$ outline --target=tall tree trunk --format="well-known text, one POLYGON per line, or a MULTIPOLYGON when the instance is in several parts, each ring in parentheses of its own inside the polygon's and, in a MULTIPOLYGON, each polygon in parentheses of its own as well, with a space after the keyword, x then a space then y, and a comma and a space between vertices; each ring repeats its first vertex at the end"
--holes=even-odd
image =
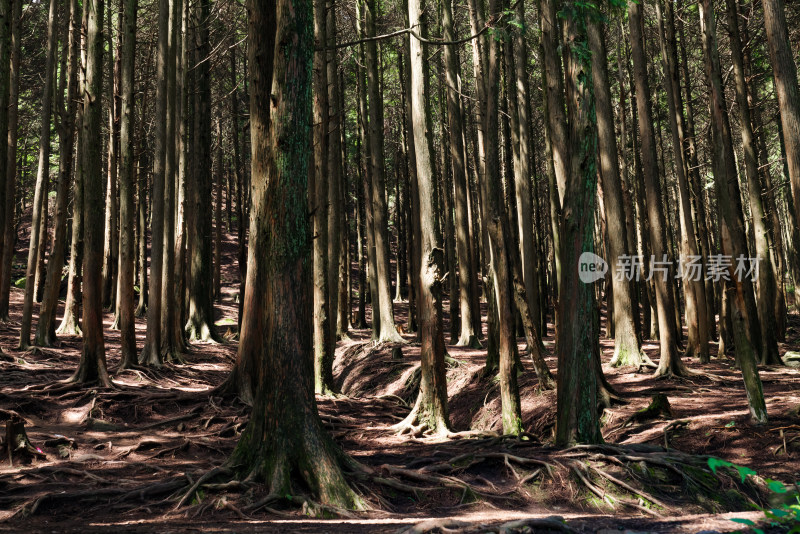
MULTIPOLYGON (((515 91, 509 93, 509 101, 516 100, 519 156, 518 161, 519 167, 514 179, 517 209, 517 227, 522 265, 522 275, 532 318, 537 326, 541 321, 540 299, 538 284, 538 267, 533 219, 532 197, 530 188, 532 155, 530 151, 531 144, 530 121, 530 94, 527 74, 528 54, 525 32, 519 27, 514 33, 514 75, 508 77, 516 79, 515 91)), ((524 22, 524 1, 518 1, 516 5, 516 18, 524 22)), ((514 121, 512 116, 512 127, 514 121)))
MULTIPOLYGON (((177 135, 179 131, 177 101, 177 64, 180 53, 179 36, 181 24, 181 0, 170 0, 170 7, 168 30, 169 34, 167 74, 167 85, 166 137, 164 212, 164 254, 162 276, 162 303, 161 318, 162 340, 162 356, 168 361, 182 361, 181 353, 185 351, 184 336, 179 319, 177 302, 184 297, 176 292, 176 233, 177 201, 176 182, 179 177, 177 166, 177 135)), ((208 265, 207 301, 211 303, 212 309, 210 325, 213 325, 213 308, 211 274, 213 255, 210 242, 212 238, 211 231, 212 217, 198 217, 208 228, 207 238, 209 243, 205 260, 208 265)), ((204 179, 207 183, 206 199, 208 210, 197 212, 212 214, 211 203, 211 186, 212 178, 208 172, 203 172, 204 179)), ((203 156, 208 158, 209 165, 200 168, 211 170, 210 109, 208 109, 207 153, 203 156)), ((201 76, 201 93, 204 79, 209 84, 208 79, 201 76)), ((203 27, 207 27, 209 18, 205 17, 203 27)))
MULTIPOLYGON (((411 37, 410 42, 410 94, 412 135, 415 151, 417 190, 420 214, 421 243, 421 267, 419 273, 419 324, 422 343, 421 350, 421 374, 419 394, 411 413, 398 425, 400 429, 408 429, 415 433, 427 429, 438 434, 449 434, 449 424, 445 362, 445 349, 442 302, 444 267, 444 253, 441 237, 434 231, 434 219, 437 215, 433 203, 433 190, 436 186, 433 168, 433 145, 430 106, 426 96, 430 94, 428 77, 424 62, 426 48, 418 39, 411 37)), ((409 23, 426 38, 425 0, 408 0, 409 23)))
POLYGON ((71 0, 68 26, 69 30, 68 45, 68 63, 66 67, 67 89, 66 101, 67 105, 66 110, 59 109, 61 116, 61 124, 59 130, 59 171, 54 228, 53 250, 48 262, 44 293, 34 341, 38 346, 50 346, 56 341, 55 326, 55 314, 61 282, 66 242, 68 201, 72 175, 72 159, 74 144, 75 120, 77 105, 77 88, 78 54, 80 31, 78 18, 80 14, 77 5, 77 0, 71 0))
POLYGON ((25 291, 20 334, 19 349, 27 349, 30 345, 30 339, 36 274, 38 265, 38 256, 40 240, 47 238, 42 235, 41 228, 43 214, 42 210, 46 205, 50 165, 50 123, 55 69, 54 65, 57 42, 57 0, 50 0, 48 19, 48 35, 41 114, 38 167, 34 194, 31 229, 25 284, 25 291))
MULTIPOLYGON (((721 80, 720 64, 716 36, 716 24, 711 0, 703 0, 699 5, 706 73, 710 94, 713 149, 712 153, 718 206, 722 220, 721 237, 723 254, 733 258, 748 257, 736 168, 723 86, 721 80)), ((757 335, 752 331, 760 325, 750 315, 755 307, 748 304, 747 299, 753 300, 752 283, 746 277, 734 272, 733 264, 727 270, 728 278, 723 287, 732 303, 733 334, 735 341, 737 361, 741 369, 753 421, 764 423, 768 420, 761 382, 756 365, 757 353, 755 348, 757 335)))
MULTIPOLYGON (((166 145, 168 141, 165 120, 156 120, 155 125, 155 136, 153 171, 153 183, 151 197, 151 252, 147 315, 146 343, 140 358, 141 363, 159 368, 164 361, 161 354, 162 334, 161 322, 162 310, 162 277, 164 269, 164 236, 165 216, 164 212, 165 182, 169 177, 165 174, 166 145)), ((158 21, 158 33, 156 67, 156 92, 155 117, 166 117, 167 113, 168 70, 169 52, 169 23, 171 0, 159 0, 158 21)))
POLYGON ((106 20, 106 37, 108 49, 107 64, 108 79, 106 84, 108 105, 107 179, 105 191, 106 214, 104 228, 104 251, 102 272, 103 280, 103 306, 114 311, 118 260, 118 247, 119 243, 118 226, 118 194, 117 189, 118 181, 119 105, 117 98, 119 94, 119 27, 116 48, 113 40, 112 17, 110 13, 106 20))
POLYGON ((782 361, 778 352, 774 303, 777 297, 777 287, 771 259, 770 237, 768 233, 761 183, 759 177, 759 166, 747 92, 741 41, 738 28, 739 20, 737 0, 727 0, 727 19, 734 73, 734 84, 739 114, 740 129, 745 162, 745 173, 747 181, 748 197, 752 221, 756 257, 758 258, 758 271, 756 289, 756 302, 761 332, 761 345, 754 348, 758 351, 759 362, 770 365, 781 365, 782 361))
MULTIPOLYGON (((338 58, 336 50, 329 50, 326 55, 328 103, 328 159, 327 163, 328 187, 328 279, 329 299, 328 297, 331 337, 331 354, 334 355, 335 341, 341 337, 342 329, 338 319, 340 267, 340 235, 342 228, 343 209, 341 198, 342 162, 341 144, 342 112, 340 106, 338 75, 338 58)), ((330 46, 336 44, 336 1, 329 0, 326 12, 326 45, 330 46)), ((343 331, 346 332, 346 324, 343 331)))
POLYGON ((103 387, 113 387, 107 370, 103 330, 102 285, 103 227, 103 178, 101 146, 97 141, 101 134, 102 110, 101 106, 103 51, 104 46, 102 32, 104 11, 103 0, 84 0, 84 8, 87 12, 85 90, 83 104, 82 138, 84 178, 84 240, 85 246, 83 260, 83 346, 78 367, 70 381, 85 383, 99 382, 103 387))
POLYGON ((221 299, 221 275, 222 253, 221 247, 222 243, 222 208, 224 163, 222 141, 223 143, 221 124, 221 119, 217 118, 215 131, 217 139, 215 161, 215 177, 216 189, 215 200, 214 257, 213 288, 213 295, 215 299, 221 299))
POLYGON ((282 495, 293 493, 292 476, 299 475, 305 484, 323 503, 341 508, 364 508, 361 500, 347 485, 341 467, 346 458, 323 429, 317 410, 313 386, 313 348, 307 333, 312 327, 309 265, 311 235, 308 218, 307 187, 311 111, 312 13, 310 0, 276 0, 249 0, 248 48, 251 82, 252 179, 253 183, 248 276, 239 353, 252 349, 261 361, 257 368, 257 397, 251 419, 228 463, 242 476, 265 482, 272 492, 282 495), (284 43, 273 50, 273 43, 284 43), (274 60, 274 78, 270 75, 274 60))
MULTIPOLYGON (((489 236, 492 276, 497 307, 499 336, 499 375, 501 394, 503 434, 519 434, 522 430, 521 411, 515 366, 516 362, 516 345, 514 315, 512 311, 511 272, 507 251, 508 243, 508 222, 503 199, 498 140, 499 80, 500 58, 499 42, 491 38, 488 43, 485 86, 486 92, 484 126, 486 135, 485 178, 482 182, 483 190, 483 199, 486 205, 486 224, 489 236)), ((490 0, 489 11, 492 15, 500 13, 501 5, 499 0, 490 0)))
MULTIPOLYGON (((372 302, 373 310, 379 309, 379 320, 378 341, 383 342, 405 342, 395 328, 389 275, 390 273, 386 193, 385 182, 383 100, 380 88, 379 71, 379 63, 376 40, 366 42, 367 85, 369 118, 370 153, 372 214, 373 222, 373 235, 375 250, 375 263, 370 263, 375 269, 377 285, 378 300, 372 302)), ((377 13, 376 0, 365 0, 366 10, 365 27, 368 38, 376 36, 377 13)))
MULTIPOLYGON (((83 201, 84 168, 83 163, 83 117, 84 107, 82 101, 78 103, 76 115, 76 141, 72 217, 69 272, 68 277, 67 294, 62 322, 56 331, 57 335, 83 336, 80 326, 80 310, 82 278, 84 240, 83 201)), ((78 74, 78 98, 82 98, 85 91, 85 38, 81 38, 80 67, 78 74)), ((88 12, 83 8, 81 18, 81 36, 86 35, 88 12)))
POLYGON ((800 89, 798 85, 797 69, 788 37, 784 0, 763 0, 764 20, 771 63, 773 68, 774 84, 780 111, 781 127, 786 155, 786 161, 791 187, 793 212, 796 218, 800 216, 800 89))
MULTIPOLYGON (((667 227, 663 206, 651 109, 651 100, 647 72, 647 61, 644 50, 642 6, 632 1, 629 5, 629 22, 634 69, 633 75, 636 88, 636 100, 641 141, 641 154, 644 183, 639 186, 645 190, 650 247, 657 261, 669 260, 667 245, 667 227)), ((660 353, 659 367, 656 371, 656 376, 686 375, 688 371, 678 355, 677 338, 673 317, 675 304, 669 281, 664 274, 653 275, 657 307, 660 353)))
MULTIPOLYGON (((146 150, 141 149, 137 163, 137 207, 136 220, 138 239, 137 267, 138 273, 139 295, 135 314, 136 318, 146 316, 147 304, 147 299, 149 292, 147 250, 147 182, 148 170, 146 150)), ((138 138, 144 143, 141 127, 138 138)), ((147 108, 143 105, 143 110, 147 108)))
MULTIPOLYGON (((683 76, 686 81, 683 87, 684 91, 686 110, 685 147, 686 157, 689 170, 689 176, 692 190, 693 204, 697 234, 696 238, 700 245, 703 266, 708 266, 708 257, 711 252, 711 238, 710 234, 712 230, 707 218, 704 191, 700 174, 700 164, 698 160, 694 113, 694 105, 691 92, 688 55, 688 45, 685 35, 682 17, 678 17, 678 27, 681 43, 681 65, 683 76)), ((713 285, 711 279, 706 279, 705 284, 707 325, 709 330, 709 338, 713 339, 716 335, 716 310, 713 285)))
MULTIPOLYGON (((7 161, 0 163, 5 169, 5 179, 0 181, 0 186, 5 190, 0 195, 4 195, 2 206, 3 218, 2 256, 0 267, 0 321, 7 321, 9 317, 9 307, 12 261, 16 242, 15 200, 17 165, 17 151, 19 102, 19 71, 21 44, 19 32, 21 13, 21 0, 10 0, 11 7, 9 12, 10 24, 8 43, 10 50, 10 68, 9 85, 10 89, 7 119, 8 130, 7 143, 7 161)), ((2 103, 0 101, 0 123, 3 119, 2 103)), ((6 53, 0 48, 0 62, 6 53)), ((6 94, 0 85, 0 95, 6 94)), ((6 41, 5 39, 0 42, 1 48, 6 41)), ((0 139, 0 147, 4 141, 0 139)), ((0 77, 0 84, 4 83, 0 77)))
POLYGON ((136 365, 136 347, 134 305, 134 271, 135 267, 134 232, 136 217, 134 199, 135 173, 133 134, 135 130, 134 73, 138 0, 125 0, 123 4, 123 12, 120 84, 121 91, 120 108, 120 205, 119 284, 118 292, 119 300, 119 318, 121 347, 120 368, 136 365))
MULTIPOLYGON (((476 288, 473 282, 475 268, 471 251, 472 242, 469 229, 467 195, 467 176, 466 151, 464 145, 464 125, 459 94, 461 89, 460 82, 458 51, 454 45, 444 46, 444 56, 447 91, 447 115, 450 134, 450 148, 454 187, 454 225, 458 266, 460 331, 456 346, 480 347, 474 328, 473 292, 476 288)), ((442 22, 445 41, 455 41, 455 35, 451 4, 449 0, 442 0, 442 22)))
POLYGON ((8 276, 10 292, 10 262, 3 261, 6 249, 13 251, 13 234, 9 235, 8 228, 15 228, 13 203, 15 175, 11 171, 17 170, 9 164, 16 158, 16 153, 9 150, 9 146, 16 145, 18 88, 13 87, 18 79, 18 71, 12 72, 19 67, 18 52, 16 66, 11 58, 13 48, 18 40, 18 23, 16 15, 16 5, 22 0, 1 0, 0 5, 0 67, 0 128, 0 226, 0 277, 0 320, 4 320, 8 317, 7 308, 3 310, 3 280, 8 276), (15 116, 13 122, 9 119, 12 112, 15 116))
MULTIPOLYGON (((594 352, 600 328, 594 319, 594 285, 580 281, 578 266, 582 255, 594 250, 594 218, 597 190, 595 154, 597 143, 596 125, 592 119, 593 102, 590 76, 592 65, 587 57, 573 51, 566 55, 568 105, 570 110, 570 146, 575 148, 571 154, 569 179, 564 190, 564 209, 561 229, 565 245, 562 251, 562 276, 559 294, 560 316, 565 320, 558 330, 558 345, 559 351, 557 400, 556 445, 562 447, 574 443, 594 443, 603 442, 597 415, 597 374, 593 360, 600 356, 594 352)), ((573 0, 569 0, 564 32, 569 46, 586 47, 586 35, 580 30, 588 21, 578 19, 591 16, 573 0)))
POLYGON ((191 252, 191 272, 189 288, 189 316, 186 328, 189 339, 193 341, 218 341, 214 328, 214 311, 212 295, 212 231, 211 218, 199 215, 204 213, 211 213, 211 192, 212 184, 210 174, 203 171, 211 168, 211 104, 210 65, 207 59, 211 51, 209 35, 210 0, 201 0, 200 5, 200 25, 196 30, 198 46, 198 62, 195 68, 195 78, 197 87, 195 105, 195 124, 194 128, 195 146, 194 152, 198 170, 195 174, 195 183, 193 189, 193 203, 194 213, 199 214, 192 227, 193 234, 191 252))
POLYGON ((589 48, 592 52, 592 73, 595 101, 599 154, 599 166, 602 177, 602 186, 606 217, 608 242, 607 259, 611 267, 610 271, 613 287, 613 311, 609 308, 608 314, 613 317, 615 347, 614 354, 611 361, 612 365, 632 365, 638 368, 652 363, 640 348, 633 314, 631 277, 626 273, 619 270, 619 260, 630 255, 624 208, 623 192, 620 176, 610 88, 606 58, 606 50, 602 29, 597 22, 592 21, 586 25, 589 48))
MULTIPOLYGON (((329 103, 327 53, 324 49, 327 43, 326 34, 327 23, 326 0, 314 0, 314 30, 315 52, 313 62, 313 110, 314 114, 313 143, 313 165, 309 179, 310 204, 308 209, 313 218, 313 266, 314 362, 315 392, 321 394, 333 394, 333 365, 335 342, 332 336, 330 305, 329 248, 328 215, 330 199, 328 194, 329 176, 329 159, 328 154, 329 132, 329 103)), ((378 304, 374 301, 373 308, 378 304)))
POLYGON ((668 20, 665 26, 661 8, 661 0, 656 0, 656 10, 659 28, 659 37, 667 97, 670 128, 672 134, 675 169, 678 178, 679 204, 678 215, 680 220, 681 242, 680 252, 683 257, 684 291, 688 339, 685 356, 697 355, 702 363, 708 363, 710 359, 708 348, 709 339, 706 308, 706 297, 702 269, 702 258, 698 252, 691 212, 691 200, 687 174, 688 170, 683 151, 685 137, 682 118, 683 106, 677 68, 677 52, 675 43, 674 12, 671 1, 666 3, 668 20), (694 272, 689 269, 700 269, 694 272))

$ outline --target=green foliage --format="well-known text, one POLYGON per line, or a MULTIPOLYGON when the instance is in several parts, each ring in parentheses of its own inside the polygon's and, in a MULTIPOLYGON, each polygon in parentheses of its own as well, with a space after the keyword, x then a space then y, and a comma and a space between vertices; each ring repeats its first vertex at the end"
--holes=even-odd
POLYGON ((23 277, 14 282, 15 287, 20 289, 24 289, 26 285, 26 279, 27 278, 23 277))
MULTIPOLYGON (((764 480, 769 490, 773 493, 771 501, 776 505, 769 507, 755 507, 764 513, 764 517, 761 521, 765 522, 771 527, 779 527, 787 530, 788 534, 800 534, 800 492, 796 489, 800 487, 800 482, 795 483, 796 488, 789 488, 782 482, 766 478, 764 480)), ((758 474, 752 469, 734 464, 718 458, 710 457, 707 464, 714 474, 721 466, 738 471, 743 483, 748 476, 758 474)), ((758 534, 764 534, 763 529, 755 528, 756 522, 743 518, 733 518, 731 521, 751 527, 752 531, 758 534)))

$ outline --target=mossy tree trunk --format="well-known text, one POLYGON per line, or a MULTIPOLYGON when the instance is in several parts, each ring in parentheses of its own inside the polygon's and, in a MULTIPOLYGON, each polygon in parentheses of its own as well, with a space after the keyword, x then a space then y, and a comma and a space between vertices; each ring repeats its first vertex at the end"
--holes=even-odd
POLYGON ((564 192, 564 204, 561 232, 563 243, 561 260, 563 268, 559 296, 560 316, 564 319, 558 330, 558 351, 556 446, 565 446, 575 443, 597 443, 602 441, 597 412, 598 376, 595 369, 595 347, 600 325, 594 319, 595 296, 594 286, 579 279, 579 257, 586 252, 594 253, 594 217, 597 192, 597 168, 596 160, 597 140, 594 103, 592 91, 592 68, 587 47, 586 26, 588 16, 576 0, 564 4, 564 34, 570 48, 566 63, 566 87, 570 121, 569 127, 571 152, 569 175, 564 192))
POLYGON ((348 486, 341 467, 347 459, 325 432, 318 414, 314 395, 313 362, 311 300, 311 229, 308 216, 308 165, 311 136, 311 69, 314 44, 311 0, 269 0, 250 0, 248 31, 252 156, 251 162, 252 194, 248 269, 240 352, 252 350, 260 357, 256 398, 251 418, 228 463, 242 476, 264 481, 272 494, 282 497, 310 489, 323 503, 345 508, 360 508, 361 500, 348 486))

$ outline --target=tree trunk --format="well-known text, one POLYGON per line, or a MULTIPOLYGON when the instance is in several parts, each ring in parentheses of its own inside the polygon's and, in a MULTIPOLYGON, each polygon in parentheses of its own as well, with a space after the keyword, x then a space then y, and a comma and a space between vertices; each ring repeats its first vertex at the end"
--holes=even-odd
POLYGON ((796 218, 800 216, 800 89, 798 85, 797 69, 788 37, 784 0, 763 0, 764 19, 770 58, 773 69, 774 81, 780 112, 781 126, 792 195, 793 212, 796 218))
POLYGON ((114 311, 118 260, 118 247, 119 243, 117 210, 118 202, 117 186, 118 182, 119 106, 117 99, 119 92, 119 40, 114 46, 112 27, 112 17, 110 13, 106 19, 107 43, 108 48, 107 65, 108 79, 106 84, 107 94, 108 132, 107 153, 107 179, 105 191, 106 214, 104 228, 104 251, 102 272, 103 280, 103 306, 114 311))
MULTIPOLYGON (((723 253, 735 259, 741 256, 748 257, 736 168, 720 68, 716 37, 716 24, 711 0, 703 0, 699 5, 706 73, 710 94, 713 149, 712 153, 718 206, 722 221, 721 243, 723 253)), ((741 368, 752 419, 759 423, 767 423, 767 415, 762 386, 756 365, 757 353, 755 348, 758 337, 754 330, 759 324, 750 315, 754 308, 746 302, 753 299, 751 281, 735 272, 732 264, 727 270, 728 278, 723 287, 731 302, 733 329, 738 364, 741 368)))
POLYGON ((216 122, 216 133, 217 141, 215 161, 216 169, 215 175, 216 189, 215 201, 214 256, 213 289, 213 295, 215 299, 221 299, 221 274, 222 252, 221 248, 222 242, 222 228, 223 224, 222 217, 223 175, 223 157, 221 119, 218 118, 216 122))
MULTIPOLYGON (((570 146, 576 148, 571 152, 569 181, 565 184, 563 218, 561 228, 565 246, 562 250, 562 276, 559 294, 560 316, 564 319, 558 330, 558 344, 560 355, 558 362, 557 414, 555 444, 562 447, 575 443, 600 443, 602 439, 597 414, 597 374, 593 360, 600 356, 594 353, 600 326, 594 320, 594 285, 580 280, 578 266, 582 255, 594 250, 594 216, 597 191, 595 154, 597 143, 596 125, 592 119, 593 104, 590 73, 592 68, 589 58, 573 51, 567 55, 567 74, 566 81, 570 120, 570 146)), ((564 32, 570 47, 586 47, 586 35, 579 30, 587 21, 575 19, 592 17, 576 2, 566 5, 569 15, 564 20, 565 28, 564 32)))
MULTIPOLYGON (((466 153, 464 145, 464 125, 460 101, 460 80, 458 51, 456 46, 444 46, 444 59, 446 71, 448 124, 450 133, 450 147, 454 186, 454 226, 458 267, 460 325, 460 335, 455 345, 476 348, 481 347, 474 330, 473 305, 473 292, 476 288, 471 281, 474 276, 475 268, 471 251, 472 242, 469 229, 467 195, 468 195, 466 153)), ((452 11, 450 0, 442 0, 442 21, 445 41, 455 41, 452 11)))
POLYGON ((119 303, 119 318, 121 347, 120 368, 136 365, 136 347, 134 305, 134 275, 135 263, 134 240, 134 228, 136 221, 134 198, 135 176, 133 133, 135 131, 134 72, 138 0, 126 0, 123 5, 123 13, 120 85, 121 89, 120 110, 120 204, 119 285, 118 291, 119 303))
MULTIPOLYGON (((433 190, 436 186, 433 169, 433 148, 431 115, 429 102, 425 96, 430 94, 427 71, 423 62, 426 55, 426 47, 413 36, 410 40, 410 80, 411 130, 415 151, 417 190, 420 214, 421 243, 421 267, 419 273, 419 324, 422 343, 421 350, 421 376, 419 393, 413 410, 398 427, 416 433, 426 429, 438 434, 449 434, 448 399, 445 366, 445 349, 442 303, 444 265, 444 253, 440 236, 434 230, 434 219, 437 215, 433 203, 433 190)), ((425 38, 427 27, 424 0, 408 0, 409 22, 425 38)))
POLYGON ((741 41, 739 37, 737 0, 727 0, 727 19, 734 73, 734 84, 739 112, 739 121, 745 164, 745 169, 756 256, 758 260, 758 272, 756 288, 756 302, 761 332, 761 345, 755 348, 758 352, 760 362, 769 365, 783 365, 778 352, 774 303, 777 297, 777 287, 771 259, 771 244, 767 228, 762 189, 759 177, 759 166, 747 92, 741 41))
MULTIPOLYGON (((165 182, 169 177, 165 173, 167 134, 165 120, 155 120, 153 182, 151 197, 151 253, 148 297, 146 342, 139 360, 144 364, 160 368, 163 362, 161 352, 162 334, 161 321, 162 309, 162 277, 164 269, 164 236, 165 216, 164 212, 165 182)), ((158 33, 156 67, 156 91, 155 116, 164 118, 167 114, 167 105, 169 46, 169 21, 171 0, 159 0, 158 11, 158 33)))
POLYGON ((592 21, 587 26, 588 43, 592 54, 592 73, 594 90, 600 165, 603 195, 605 206, 608 242, 607 260, 610 265, 610 274, 613 287, 613 313, 610 306, 607 313, 613 317, 615 348, 611 362, 613 366, 624 365, 632 365, 638 368, 650 363, 648 357, 642 352, 638 341, 634 318, 631 291, 631 278, 625 273, 620 271, 620 260, 629 255, 627 229, 624 211, 623 191, 620 176, 610 88, 606 58, 606 50, 602 29, 596 22, 592 21))
MULTIPOLYGON (((669 260, 667 241, 667 227, 663 206, 651 109, 651 100, 647 72, 647 61, 644 50, 642 5, 632 1, 629 5, 629 22, 634 69, 633 76, 635 81, 641 148, 642 169, 645 183, 639 185, 645 190, 651 252, 658 261, 669 260)), ((657 309, 660 346, 660 358, 656 376, 686 375, 688 371, 678 355, 677 338, 673 317, 675 304, 669 281, 666 276, 659 273, 653 276, 657 309)))
POLYGON ((55 315, 61 282, 66 242, 68 201, 72 175, 72 158, 74 145, 75 119, 77 104, 77 91, 78 51, 80 42, 77 0, 70 0, 68 51, 68 63, 66 67, 67 89, 66 101, 67 105, 66 110, 59 109, 61 116, 61 124, 59 130, 59 176, 58 180, 54 229, 53 251, 49 258, 44 292, 34 342, 40 346, 50 346, 56 341, 55 326, 55 315))
POLYGON ((677 52, 675 43, 674 12, 671 1, 666 3, 668 20, 666 27, 661 9, 661 0, 657 0, 656 5, 662 61, 665 77, 670 127, 672 135, 675 170, 678 178, 679 204, 678 215, 680 220, 681 238, 681 254, 683 258, 684 290, 688 339, 685 356, 697 355, 702 363, 708 363, 710 359, 708 348, 709 336, 706 309, 706 298, 702 272, 686 271, 690 262, 702 271, 702 257, 698 252, 691 212, 691 201, 687 174, 688 168, 684 158, 683 146, 685 137, 682 118, 683 106, 677 68, 677 52))
MULTIPOLYGON (((326 0, 314 0, 314 33, 315 51, 313 63, 313 164, 309 178, 309 190, 311 201, 308 208, 313 218, 313 266, 314 364, 315 392, 321 394, 333 394, 333 365, 335 342, 332 336, 330 306, 329 248, 328 215, 330 201, 328 193, 329 175, 328 145, 329 141, 329 103, 327 53, 324 49, 327 43, 326 34, 327 23, 326 0)), ((373 301, 373 308, 378 304, 373 301)))
MULTIPOLYGON (((340 234, 342 230, 343 211, 341 189, 342 172, 341 131, 343 122, 340 104, 338 76, 338 58, 336 50, 328 50, 327 55, 328 127, 328 158, 327 162, 328 188, 328 281, 329 299, 328 297, 331 337, 331 355, 334 355, 336 342, 347 329, 347 325, 339 325, 339 308, 340 254, 340 234)), ((329 0, 326 12, 326 45, 334 45, 336 41, 336 1, 329 0)))
MULTIPOLYGON (((0 195, 4 195, 2 207, 4 215, 3 219, 2 256, 0 267, 0 321, 7 321, 9 317, 9 305, 12 262, 16 242, 15 199, 17 164, 17 150, 19 103, 19 77, 20 51, 21 45, 19 31, 21 12, 21 0, 10 0, 11 9, 8 13, 10 18, 10 34, 9 44, 11 57, 9 84, 10 90, 7 119, 8 125, 7 148, 7 161, 0 164, 6 169, 5 179, 0 181, 0 186, 5 190, 0 195)), ((0 61, 5 53, 0 47, 0 61)), ((2 121, 2 106, 0 102, 0 121, 2 121)), ((5 91, 0 86, 0 94, 4 95, 5 91)), ((0 138, 0 148, 3 142, 0 138)))
MULTIPOLYGON (((374 40, 366 43, 367 86, 368 96, 370 148, 371 188, 370 194, 372 202, 373 234, 375 250, 375 263, 370 263, 375 269, 378 300, 372 302, 373 310, 379 308, 379 318, 378 341, 383 343, 388 342, 405 342, 395 328, 389 274, 390 276, 387 212, 385 181, 383 101, 380 89, 377 44, 374 40)), ((368 37, 376 36, 377 9, 375 0, 366 0, 366 21, 365 28, 368 37)))
POLYGON ((99 382, 104 388, 113 386, 107 370, 103 331, 102 285, 103 231, 103 178, 101 144, 97 142, 101 134, 102 110, 101 106, 103 50, 104 46, 102 32, 104 9, 103 0, 84 0, 84 8, 87 12, 85 90, 83 104, 82 136, 84 181, 84 242, 82 295, 83 299, 83 346, 78 368, 70 380, 81 383, 99 382))
POLYGON ((47 238, 41 233, 42 210, 46 205, 49 178, 50 140, 50 122, 55 70, 54 65, 57 42, 57 0, 50 0, 48 20, 48 34, 42 104, 41 113, 39 155, 38 166, 33 203, 31 228, 26 275, 24 300, 20 333, 19 349, 24 350, 30 346, 30 340, 33 306, 35 294, 35 280, 38 264, 38 255, 41 240, 47 238))
POLYGON ((248 275, 239 355, 249 357, 248 349, 261 360, 257 368, 257 396, 252 416, 228 463, 244 477, 264 481, 272 494, 293 495, 302 490, 290 478, 297 474, 320 502, 342 508, 364 508, 361 500, 347 485, 341 467, 346 458, 324 431, 316 407, 313 385, 313 349, 308 331, 312 329, 309 265, 311 234, 308 218, 307 185, 311 121, 310 78, 313 48, 311 2, 307 0, 277 0, 249 0, 248 48, 251 83, 252 178, 253 182, 248 275), (287 44, 273 51, 273 42, 287 44))
MULTIPOLYGON (((11 50, 19 39, 18 34, 18 23, 16 15, 16 5, 22 0, 1 0, 0 5, 0 63, 3 67, 0 71, 0 225, 0 283, 0 309, 4 300, 2 280, 8 277, 10 290, 10 262, 1 261, 5 256, 5 250, 13 251, 13 234, 9 235, 8 228, 15 228, 13 203, 15 175, 11 173, 17 169, 10 164, 16 157, 16 152, 8 150, 11 145, 16 150, 17 108, 18 88, 12 87, 18 78, 19 61, 13 64, 11 50), (12 112, 15 116, 13 122, 9 119, 12 112), (7 203, 7 198, 13 199, 7 203)), ((7 304, 5 310, 0 310, 0 320, 7 319, 7 304)))
POLYGON ((212 184, 210 174, 204 171, 211 168, 211 106, 210 63, 207 59, 211 51, 209 32, 210 0, 201 0, 200 5, 200 25, 196 30, 198 62, 195 68, 196 91, 194 132, 195 148, 194 152, 198 170, 195 174, 195 183, 193 189, 193 203, 194 213, 198 215, 191 229, 193 233, 191 252, 191 272, 189 288, 189 318, 185 328, 190 341, 213 342, 218 341, 214 328, 214 309, 212 295, 213 274, 212 269, 212 230, 211 217, 204 217, 199 214, 211 213, 211 194, 212 184))
MULTIPOLYGON (((486 204, 485 219, 489 236, 492 276, 497 307, 499 338, 499 373, 503 430, 504 434, 519 434, 522 430, 520 402, 515 366, 516 344, 512 297, 510 292, 511 272, 507 253, 508 223, 503 198, 500 165, 498 136, 499 82, 500 56, 499 43, 491 38, 488 44, 485 85, 486 94, 484 125, 486 136, 485 170, 486 176, 482 182, 484 203, 486 204)), ((490 0, 489 13, 500 13, 500 0, 490 0)))

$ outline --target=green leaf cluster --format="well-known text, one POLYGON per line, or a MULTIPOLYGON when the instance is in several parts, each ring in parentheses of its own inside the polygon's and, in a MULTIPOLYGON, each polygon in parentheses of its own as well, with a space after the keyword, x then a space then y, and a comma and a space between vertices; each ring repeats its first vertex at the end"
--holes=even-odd
MULTIPOLYGON (((777 499, 773 499, 772 502, 779 502, 773 507, 756 507, 764 513, 764 517, 760 522, 765 523, 770 527, 779 527, 785 529, 788 534, 800 534, 800 491, 800 482, 795 483, 794 487, 788 487, 782 482, 766 478, 764 482, 777 499)), ((716 474, 718 468, 728 468, 737 471, 743 483, 748 476, 757 474, 754 470, 711 456, 708 460, 708 465, 712 472, 716 474)), ((756 527, 757 523, 749 519, 741 518, 733 518, 731 521, 748 526, 755 534, 765 534, 764 530, 756 527)))

